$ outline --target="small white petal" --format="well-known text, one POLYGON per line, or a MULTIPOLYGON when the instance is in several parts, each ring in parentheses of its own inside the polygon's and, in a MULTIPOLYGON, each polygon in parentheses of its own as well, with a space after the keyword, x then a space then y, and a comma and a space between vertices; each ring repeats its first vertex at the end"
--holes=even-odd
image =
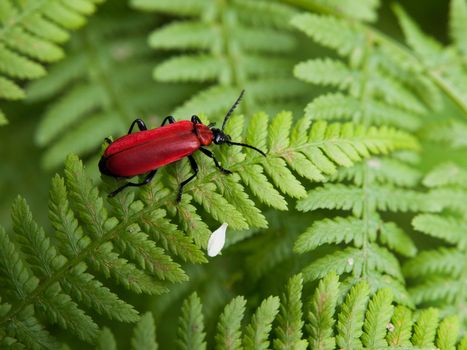
POLYGON ((225 243, 226 231, 228 225, 227 223, 223 223, 219 228, 212 233, 208 241, 208 243, 207 252, 208 256, 213 257, 219 254, 221 251, 225 243))

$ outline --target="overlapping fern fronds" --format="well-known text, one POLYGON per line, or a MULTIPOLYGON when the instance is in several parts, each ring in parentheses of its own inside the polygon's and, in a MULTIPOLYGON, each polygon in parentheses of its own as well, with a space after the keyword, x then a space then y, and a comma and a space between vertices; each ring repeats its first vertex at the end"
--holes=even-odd
MULTIPOLYGON (((153 231, 143 228, 133 216, 131 221, 126 215, 134 213, 135 206, 125 206, 119 202, 111 203, 111 210, 106 209, 97 189, 86 176, 82 165, 74 156, 66 161, 65 179, 57 175, 53 178, 49 204, 49 217, 55 232, 54 236, 47 234, 34 220, 25 200, 20 197, 14 204, 12 210, 13 232, 1 231, 0 275, 2 280, 2 298, 9 305, 0 320, 2 334, 31 349, 54 348, 55 340, 48 332, 43 320, 61 326, 86 341, 92 341, 97 335, 98 327, 92 317, 94 312, 115 320, 133 322, 138 319, 137 311, 107 287, 105 280, 110 278, 126 288, 137 293, 159 294, 166 291, 169 283, 178 283, 187 279, 186 273, 170 256, 177 256, 186 261, 197 263, 205 262, 205 258, 199 249, 170 223, 160 210, 145 211, 145 224, 154 227, 153 231), (158 238, 158 234, 173 235, 172 242, 168 243, 158 238), (184 249, 172 249, 176 244, 182 245, 184 249)), ((141 219, 142 213, 137 213, 137 218, 141 219)))
MULTIPOLYGON (((298 202, 297 208, 302 211, 310 211, 318 209, 338 209, 351 211, 351 215, 340 216, 315 222, 298 238, 294 250, 299 253, 305 253, 327 244, 336 245, 343 243, 349 246, 344 249, 338 248, 311 263, 303 272, 306 280, 324 277, 330 270, 346 276, 346 282, 349 287, 362 278, 368 281, 372 290, 386 286, 391 287, 398 302, 412 305, 395 253, 412 257, 416 252, 416 247, 405 231, 395 223, 384 218, 383 212, 429 211, 440 210, 440 206, 427 200, 427 196, 409 189, 419 182, 420 175, 411 165, 416 156, 410 153, 396 153, 390 157, 370 159, 351 168, 341 170, 332 178, 339 183, 329 183, 309 191, 308 195, 298 202)), ((395 58, 399 52, 392 47, 376 40, 364 26, 357 22, 335 17, 312 14, 303 14, 293 18, 292 24, 322 45, 335 49, 344 60, 330 59, 313 59, 295 66, 295 74, 298 78, 314 84, 331 86, 343 91, 318 97, 308 104, 304 112, 310 119, 349 120, 366 124, 393 125, 405 130, 419 130, 424 114, 431 108, 437 108, 441 103, 441 96, 435 84, 395 58)))
MULTIPOLYGON (((73 2, 61 0, 43 1, 30 0, 22 1, 2 0, 0 4, 0 98, 12 100, 25 98, 25 93, 21 85, 23 81, 40 78, 46 74, 44 65, 64 58, 64 50, 59 46, 69 39, 69 31, 83 26, 86 21, 86 17, 94 12, 97 5, 104 0, 84 0, 73 2)), ((4 114, 0 111, 0 125, 7 122, 4 114)))
POLYGON ((262 110, 278 112, 286 107, 298 107, 296 101, 306 93, 303 84, 292 77, 291 71, 295 61, 294 56, 297 40, 291 31, 288 21, 295 10, 287 6, 273 1, 255 0, 237 0, 220 2, 213 0, 194 1, 148 0, 132 0, 131 4, 137 9, 167 14, 178 17, 161 28, 155 29, 149 36, 149 44, 153 49, 169 51, 171 56, 156 66, 154 70, 154 79, 163 82, 199 82, 206 83, 206 87, 194 95, 174 111, 175 116, 185 116, 194 113, 205 113, 213 118, 226 110, 241 90, 245 89, 247 93, 240 107, 243 112, 249 114, 262 110))
MULTIPOLYGON (((268 206, 281 210, 288 209, 285 197, 302 198, 306 195, 305 187, 302 183, 303 179, 311 181, 324 181, 327 175, 334 173, 338 165, 349 166, 373 154, 385 153, 397 149, 409 149, 417 146, 414 139, 406 133, 390 128, 368 128, 347 123, 343 124, 335 123, 329 124, 323 121, 311 124, 310 118, 304 117, 292 126, 292 113, 282 112, 270 121, 268 116, 263 113, 255 114, 247 125, 246 137, 242 140, 243 117, 233 117, 225 131, 235 140, 240 140, 259 148, 268 154, 266 158, 254 151, 233 146, 223 146, 212 149, 225 168, 231 170, 234 174, 226 176, 213 167, 212 160, 202 155, 195 157, 200 165, 200 172, 196 179, 186 186, 185 196, 179 209, 177 217, 183 228, 199 242, 203 241, 209 231, 201 221, 192 216, 194 209, 193 204, 201 207, 218 222, 227 222, 233 229, 245 229, 249 227, 267 227, 266 220, 252 200, 254 198, 268 206), (250 199, 246 192, 246 188, 254 196, 250 199)), ((171 191, 170 200, 174 200, 177 186, 189 176, 190 169, 187 162, 182 161, 167 169, 161 169, 162 181, 155 181, 140 192, 142 201, 149 206, 158 205, 167 195, 163 186, 163 182, 171 191)), ((172 203, 166 208, 174 214, 172 203)))
MULTIPOLYGON (((111 199, 107 209, 97 189, 86 175, 83 166, 76 156, 70 156, 65 163, 65 179, 57 175, 52 182, 50 206, 50 220, 55 232, 53 238, 36 224, 25 201, 19 198, 12 208, 13 232, 2 231, 0 238, 0 277, 5 288, 1 295, 5 311, 0 319, 1 331, 4 337, 33 348, 51 348, 55 341, 48 332, 45 322, 55 323, 89 342, 96 337, 97 326, 92 317, 92 311, 120 321, 135 321, 138 316, 133 307, 122 300, 104 285, 103 277, 108 278, 137 293, 157 294, 166 291, 170 284, 186 280, 186 273, 175 260, 201 264, 205 259, 199 248, 205 246, 210 232, 207 223, 211 218, 219 222, 226 222, 236 229, 268 226, 265 218, 245 191, 246 186, 262 203, 280 209, 287 208, 284 195, 298 199, 306 194, 304 187, 293 172, 309 180, 322 180, 323 173, 334 167, 334 163, 349 165, 371 154, 387 152, 394 149, 414 146, 414 140, 408 134, 389 128, 370 128, 348 124, 317 122, 310 126, 310 118, 302 118, 292 129, 292 115, 284 111, 269 122, 267 115, 260 113, 252 118, 245 139, 269 154, 266 158, 239 147, 221 147, 218 156, 224 166, 236 173, 229 176, 222 175, 212 163, 200 158, 200 173, 196 181, 186 188, 182 203, 176 205, 175 190, 188 174, 187 163, 182 161, 161 171, 161 178, 137 192, 139 200, 134 199, 134 192, 126 191, 111 199), (205 213, 202 217, 196 210, 201 207, 205 213)), ((243 117, 233 117, 226 130, 236 140, 241 141, 243 117)), ((105 191, 117 186, 116 180, 106 178, 105 191)))
MULTIPOLYGON (((183 304, 179 319, 178 340, 179 349, 204 349, 208 348, 225 349, 272 349, 276 350, 289 349, 303 350, 308 348, 320 350, 349 349, 426 349, 435 347, 442 350, 455 349, 466 350, 467 336, 459 342, 459 319, 454 316, 440 319, 437 309, 421 310, 415 318, 410 309, 400 305, 394 305, 392 295, 389 289, 380 289, 370 297, 368 285, 364 282, 357 283, 349 292, 342 296, 343 302, 339 305, 339 283, 336 275, 330 274, 321 280, 313 295, 309 298, 303 294, 303 279, 301 275, 293 276, 289 281, 281 297, 272 296, 264 299, 248 320, 244 321, 247 317, 245 297, 239 296, 234 298, 224 309, 218 318, 215 335, 211 338, 206 336, 202 303, 196 293, 189 296, 183 304)), ((135 330, 132 341, 132 349, 147 349, 136 346, 140 344, 155 347, 154 326, 151 315, 146 315, 135 330), (140 336, 143 332, 152 338, 143 341, 140 336)), ((106 329, 101 336, 101 343, 112 344, 113 338, 106 329)), ((174 345, 175 341, 163 345, 171 349, 174 345)), ((116 348, 107 345, 106 349, 116 348)))
POLYGON ((467 170, 459 167, 452 163, 448 163, 439 166, 425 177, 424 184, 432 189, 430 195, 444 207, 445 211, 441 214, 421 214, 416 216, 412 223, 415 229, 444 242, 446 246, 435 249, 423 251, 404 265, 404 274, 413 281, 413 287, 409 289, 415 303, 422 305, 436 305, 446 314, 450 314, 460 312, 463 331, 467 330, 467 314, 466 310, 467 296, 467 181, 467 170))
POLYGON ((131 17, 122 14, 120 18, 102 17, 93 21, 75 37, 71 44, 70 57, 52 67, 50 73, 46 78, 36 82, 27 90, 31 101, 54 97, 40 123, 36 133, 36 144, 47 148, 43 157, 43 163, 46 168, 54 168, 62 164, 67 154, 74 153, 85 156, 91 153, 95 153, 104 138, 110 135, 120 135, 126 132, 131 122, 138 117, 146 119, 150 114, 161 118, 166 116, 174 104, 179 103, 190 88, 166 84, 154 84, 151 78, 151 69, 154 62, 150 50, 146 48, 145 33, 153 23, 147 17, 134 13, 131 17))

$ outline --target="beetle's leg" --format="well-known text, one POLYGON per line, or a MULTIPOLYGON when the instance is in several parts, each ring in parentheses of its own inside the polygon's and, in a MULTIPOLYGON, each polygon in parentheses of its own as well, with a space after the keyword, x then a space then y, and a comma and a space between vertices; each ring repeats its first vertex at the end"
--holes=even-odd
POLYGON ((105 141, 106 142, 109 144, 113 143, 112 142, 110 138, 107 137, 104 139, 105 141))
POLYGON ((188 158, 190 162, 191 167, 194 173, 193 175, 192 175, 187 179, 183 181, 180 185, 177 196, 177 202, 180 202, 184 186, 187 184, 197 176, 198 170, 198 166, 195 160, 191 154, 188 158))
POLYGON ((132 131, 135 125, 138 125, 138 127, 140 130, 141 131, 147 130, 147 128, 143 120, 138 118, 139 119, 134 120, 131 125, 128 132, 129 135, 132 131))
POLYGON ((212 152, 208 150, 201 147, 198 149, 203 153, 209 157, 213 159, 214 162, 216 167, 225 174, 232 174, 232 172, 228 170, 223 168, 219 163, 212 152))
POLYGON ((157 169, 156 169, 152 171, 148 173, 148 174, 145 178, 141 183, 133 183, 129 182, 112 192, 107 196, 112 197, 113 197, 127 187, 137 187, 142 186, 148 183, 152 180, 155 175, 157 171, 157 169))
POLYGON ((164 119, 161 125, 162 126, 163 126, 167 123, 165 122, 169 122, 169 124, 175 123, 176 120, 175 119, 173 116, 168 116, 165 118, 164 119))
POLYGON ((191 118, 191 120, 193 123, 202 124, 202 122, 198 116, 194 115, 191 118))

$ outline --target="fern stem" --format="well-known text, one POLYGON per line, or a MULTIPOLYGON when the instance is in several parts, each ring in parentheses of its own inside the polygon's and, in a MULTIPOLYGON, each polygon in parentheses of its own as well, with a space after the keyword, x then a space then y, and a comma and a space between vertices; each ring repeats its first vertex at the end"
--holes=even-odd
MULTIPOLYGON (((364 278, 369 274, 368 265, 368 243, 369 237, 368 233, 370 228, 369 198, 368 200, 369 186, 368 169, 365 161, 363 161, 362 168, 362 175, 363 179, 362 184, 362 188, 364 196, 363 204, 362 219, 364 223, 363 241, 362 250, 363 258, 362 275, 364 278)), ((363 72, 365 78, 361 80, 364 82, 361 88, 359 99, 362 106, 362 120, 367 121, 367 104, 366 102, 371 92, 368 91, 368 86, 369 76, 371 75, 369 61, 370 57, 367 50, 362 60, 363 72)), ((366 38, 369 42, 368 46, 371 45, 371 38, 366 38)))

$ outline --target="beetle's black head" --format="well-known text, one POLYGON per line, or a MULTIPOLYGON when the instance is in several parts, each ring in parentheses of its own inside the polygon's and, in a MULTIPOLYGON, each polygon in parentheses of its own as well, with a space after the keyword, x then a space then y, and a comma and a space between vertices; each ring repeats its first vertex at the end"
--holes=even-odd
POLYGON ((216 144, 223 144, 229 142, 227 141, 231 141, 231 137, 223 132, 221 129, 215 128, 211 128, 211 130, 213 134, 213 142, 216 144))
POLYGON ((226 123, 236 107, 240 101, 244 93, 243 89, 240 95, 230 109, 226 115, 223 122, 221 129, 216 128, 212 127, 215 125, 210 124, 209 126, 213 134, 213 142, 216 144, 221 144, 236 145, 246 147, 254 150, 260 153, 264 156, 267 156, 264 152, 253 146, 247 144, 234 142, 231 139, 230 135, 224 134, 224 130, 226 123))

